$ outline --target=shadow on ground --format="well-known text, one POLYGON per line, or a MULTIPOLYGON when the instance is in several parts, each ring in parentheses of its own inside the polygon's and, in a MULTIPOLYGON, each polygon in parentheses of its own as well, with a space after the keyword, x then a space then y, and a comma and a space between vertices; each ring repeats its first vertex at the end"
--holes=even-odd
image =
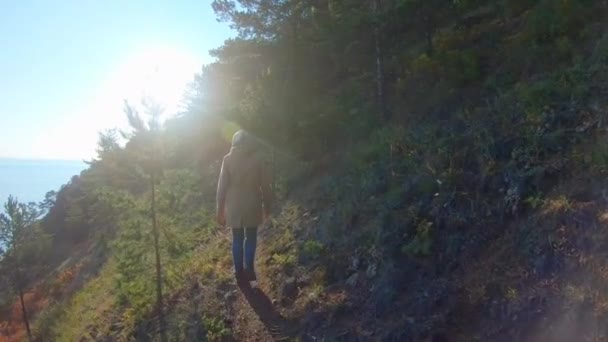
POLYGON ((240 284, 239 286, 245 298, 258 317, 274 340, 279 341, 289 340, 299 335, 299 329, 296 323, 287 319, 277 312, 268 296, 259 288, 253 288, 248 284, 240 284))

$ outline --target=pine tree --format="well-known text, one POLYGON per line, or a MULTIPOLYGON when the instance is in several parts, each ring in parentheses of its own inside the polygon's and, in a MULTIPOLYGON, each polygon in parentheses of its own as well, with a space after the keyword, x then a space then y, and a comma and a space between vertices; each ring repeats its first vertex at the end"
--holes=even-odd
POLYGON ((166 320, 164 315, 163 296, 163 284, 162 267, 159 237, 160 237, 157 216, 157 202, 156 195, 157 185, 162 172, 161 147, 161 125, 160 118, 164 110, 161 106, 148 99, 143 99, 142 104, 150 118, 147 123, 134 108, 125 103, 125 110, 130 125, 133 130, 131 137, 130 143, 133 150, 136 154, 136 162, 140 165, 143 172, 143 176, 146 177, 149 183, 150 199, 150 217, 153 235, 155 258, 157 311, 159 322, 159 333, 161 342, 167 342, 166 320))
POLYGON ((24 298, 25 289, 31 280, 37 276, 44 267, 44 254, 50 238, 38 228, 37 222, 41 212, 34 203, 26 204, 20 202, 10 195, 4 207, 5 213, 0 213, 0 247, 0 258, 1 268, 8 273, 2 275, 6 276, 18 295, 22 312, 22 318, 27 334, 28 340, 33 341, 29 317, 24 298))

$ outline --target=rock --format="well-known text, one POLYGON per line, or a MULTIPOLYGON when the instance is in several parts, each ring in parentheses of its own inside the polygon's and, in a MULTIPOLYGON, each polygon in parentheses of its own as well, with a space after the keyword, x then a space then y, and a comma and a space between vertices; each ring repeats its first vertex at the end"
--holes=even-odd
POLYGON ((350 257, 350 261, 349 270, 356 271, 358 270, 360 265, 361 261, 359 257, 355 255, 350 257))
POLYGON ((358 273, 354 273, 346 280, 346 284, 349 286, 353 287, 356 286, 356 285, 358 281, 358 273))
POLYGON ((376 276, 377 272, 377 268, 376 264, 370 264, 367 269, 366 272, 367 277, 370 279, 374 278, 376 276))

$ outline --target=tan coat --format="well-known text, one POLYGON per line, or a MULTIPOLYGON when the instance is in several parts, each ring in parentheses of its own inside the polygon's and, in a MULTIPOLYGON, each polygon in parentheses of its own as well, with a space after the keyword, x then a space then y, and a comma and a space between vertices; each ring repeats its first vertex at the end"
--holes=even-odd
POLYGON ((220 173, 217 192, 217 212, 224 212, 227 226, 232 228, 239 227, 257 227, 263 222, 263 209, 270 211, 271 199, 271 193, 269 173, 263 159, 258 152, 254 138, 244 131, 239 131, 234 137, 230 153, 224 157, 220 173))

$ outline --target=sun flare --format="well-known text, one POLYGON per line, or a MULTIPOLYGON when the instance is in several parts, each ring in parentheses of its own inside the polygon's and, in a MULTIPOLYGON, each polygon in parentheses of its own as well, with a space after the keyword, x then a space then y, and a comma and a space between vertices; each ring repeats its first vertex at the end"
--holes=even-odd
POLYGON ((202 65, 199 59, 192 54, 171 47, 155 47, 141 50, 129 56, 112 71, 98 89, 93 91, 93 97, 89 99, 86 106, 74 112, 63 120, 57 121, 54 127, 49 127, 49 136, 36 138, 42 146, 46 146, 50 150, 60 150, 74 158, 89 158, 94 156, 98 132, 114 128, 125 130, 128 126, 124 110, 124 99, 132 105, 139 107, 143 98, 148 97, 165 108, 161 121, 166 120, 180 111, 184 93, 189 83, 193 81, 195 73, 199 71, 202 65), (59 134, 67 131, 71 134, 59 134))
POLYGON ((139 103, 143 97, 150 98, 164 107, 166 117, 175 114, 180 108, 181 101, 186 87, 200 67, 200 63, 193 56, 176 49, 164 47, 158 47, 144 50, 131 56, 127 61, 116 70, 112 78, 108 92, 115 93, 116 97, 125 99, 132 103, 139 103))

